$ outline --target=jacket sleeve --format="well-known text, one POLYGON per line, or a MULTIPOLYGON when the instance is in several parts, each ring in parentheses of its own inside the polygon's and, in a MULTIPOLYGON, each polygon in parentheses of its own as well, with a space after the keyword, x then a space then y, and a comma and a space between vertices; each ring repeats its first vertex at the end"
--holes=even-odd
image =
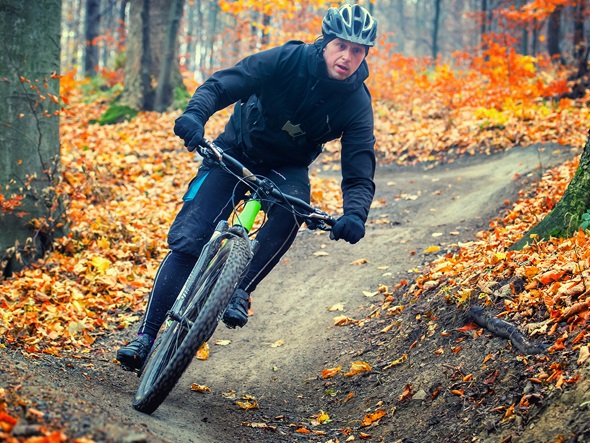
POLYGON ((374 177, 376 165, 374 147, 375 143, 373 113, 369 98, 368 106, 361 106, 352 123, 344 132, 341 141, 342 145, 341 158, 342 181, 341 186, 343 194, 343 208, 345 214, 356 214, 365 222, 366 222, 375 191, 374 177))
POLYGON ((284 45, 254 54, 243 59, 233 67, 217 71, 200 86, 196 90, 188 104, 185 113, 193 113, 204 125, 214 113, 240 100, 246 101, 252 94, 259 93, 265 83, 271 81, 276 75, 280 75, 289 65, 289 57, 302 42, 290 42, 284 45))

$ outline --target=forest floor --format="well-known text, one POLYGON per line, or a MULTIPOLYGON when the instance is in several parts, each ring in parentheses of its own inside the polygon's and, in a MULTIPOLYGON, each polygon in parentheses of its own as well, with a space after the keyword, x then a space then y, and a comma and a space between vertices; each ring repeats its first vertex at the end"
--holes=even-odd
POLYGON ((468 323, 463 311, 428 292, 409 301, 401 290, 393 293, 390 306, 377 316, 384 299, 378 288, 393 286, 402 279, 411 281, 419 275, 421 267, 436 256, 424 251, 434 244, 446 252, 473 238, 504 210, 506 200, 515 201, 519 191, 541 179, 540 163, 544 169, 572 156, 561 147, 531 146, 489 156, 475 156, 434 168, 385 166, 378 169, 376 204, 371 213, 366 237, 355 246, 304 230, 286 256, 253 295, 253 315, 244 330, 230 330, 220 325, 210 342, 210 355, 206 361, 195 360, 166 401, 150 416, 132 410, 131 400, 139 380, 133 375, 122 371, 114 361, 115 350, 134 336, 135 327, 109 333, 95 343, 92 351, 78 358, 23 354, 21 350, 0 349, 0 391, 12 416, 23 418, 11 432, 21 440, 49 428, 62 432, 68 441, 125 442, 343 442, 347 441, 404 442, 590 442, 590 371, 586 363, 577 382, 546 391, 527 372, 539 357, 519 355, 506 340, 486 332, 481 335, 461 328, 468 323), (525 395, 531 401, 527 414, 513 415, 509 409, 525 395), (345 376, 353 362, 367 362, 373 369, 357 375, 345 376), (245 398, 255 398, 259 408, 245 410, 236 405, 245 398), (467 388, 480 393, 480 401, 469 401, 460 393, 467 388), (211 390, 203 393, 191 391, 191 384, 206 385, 211 390), (322 371, 342 367, 332 378, 322 378, 322 371), (349 323, 337 327, 334 318, 343 314, 349 323))

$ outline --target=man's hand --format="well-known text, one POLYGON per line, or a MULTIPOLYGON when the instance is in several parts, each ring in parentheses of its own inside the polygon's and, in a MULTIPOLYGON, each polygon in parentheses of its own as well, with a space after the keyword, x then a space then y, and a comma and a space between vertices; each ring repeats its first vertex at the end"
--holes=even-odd
POLYGON ((203 142, 204 132, 204 125, 192 114, 186 113, 175 119, 174 132, 176 135, 184 140, 184 144, 191 153, 198 146, 203 142))
POLYGON ((365 224, 357 214, 346 215, 341 216, 332 228, 330 236, 333 240, 337 240, 342 239, 352 244, 354 244, 364 237, 365 233, 365 224))

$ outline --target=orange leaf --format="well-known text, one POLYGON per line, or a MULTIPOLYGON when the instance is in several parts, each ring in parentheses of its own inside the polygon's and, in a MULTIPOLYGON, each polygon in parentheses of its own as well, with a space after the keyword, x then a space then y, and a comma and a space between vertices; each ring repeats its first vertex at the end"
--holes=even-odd
POLYGON ((365 415, 361 425, 362 427, 366 427, 379 420, 387 414, 386 410, 382 409, 378 409, 374 413, 365 415))
POLYGON ((348 377, 356 375, 361 373, 368 372, 372 370, 371 366, 368 363, 364 362, 352 362, 350 371, 345 374, 344 375, 348 377))
POLYGON ((208 343, 209 342, 205 342, 199 349, 196 354, 196 358, 200 360, 207 360, 209 355, 210 349, 208 343))
POLYGON ((559 281, 561 278, 565 273, 566 272, 562 270, 558 270, 552 269, 537 277, 540 283, 541 283, 545 285, 552 282, 557 281, 559 281))
POLYGON ((399 400, 401 402, 410 398, 414 395, 410 384, 407 384, 405 387, 404 392, 400 395, 399 400))
POLYGON ((326 369, 322 371, 322 375, 321 375, 323 379, 331 378, 338 374, 341 370, 342 368, 341 366, 337 366, 339 367, 328 369, 326 369))
POLYGON ((476 323, 472 322, 470 322, 457 330, 460 332, 465 333, 469 331, 477 329, 479 327, 476 323))

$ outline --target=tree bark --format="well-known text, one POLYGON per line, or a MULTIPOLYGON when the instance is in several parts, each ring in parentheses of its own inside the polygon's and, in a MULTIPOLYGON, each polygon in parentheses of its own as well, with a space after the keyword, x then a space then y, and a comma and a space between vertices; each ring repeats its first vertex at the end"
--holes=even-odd
POLYGON ((141 37, 140 72, 140 89, 139 87, 141 103, 139 109, 152 110, 151 76, 152 60, 150 45, 150 0, 143 0, 142 7, 140 15, 141 19, 141 37))
POLYGON ((521 240, 513 245, 510 249, 516 250, 520 250, 532 242, 532 239, 543 240, 552 237, 557 237, 566 238, 577 232, 581 223, 583 214, 590 209, 590 130, 584 148, 577 170, 561 199, 549 214, 534 227, 525 234, 521 240))
MULTIPOLYGON (((125 69, 124 89, 117 104, 130 107, 139 110, 153 110, 155 88, 160 72, 165 46, 164 41, 169 20, 170 2, 165 0, 130 0, 129 32, 127 42, 127 53, 125 69), (145 4, 149 1, 149 18, 141 17, 145 4), (149 77, 148 87, 144 90, 142 80, 142 72, 144 80, 149 77), (149 21, 149 27, 144 26, 145 20, 149 21), (146 40, 150 42, 146 49, 146 40)), ((170 73, 171 84, 180 86, 183 84, 179 66, 178 58, 175 51, 170 73)))
POLYGON ((170 5, 169 21, 165 38, 164 53, 163 61, 160 65, 160 70, 155 95, 155 100, 154 109, 159 112, 163 112, 174 102, 174 87, 179 85, 174 85, 171 81, 171 75, 172 67, 176 64, 178 67, 177 53, 178 33, 183 12, 184 4, 184 0, 174 0, 170 5))
POLYGON ((23 0, 0 0, 0 78, 4 79, 0 85, 0 273, 5 276, 42 256, 51 246, 53 237, 61 232, 57 227, 61 222, 62 205, 56 195, 55 188, 60 174, 58 169, 60 153, 58 104, 59 90, 61 11, 61 0, 38 0, 33 7, 23 0), (20 206, 11 209, 6 201, 18 202, 20 198, 20 206))
POLYGON ((561 17, 563 6, 558 5, 549 17, 548 21, 547 32, 547 48, 548 52, 552 59, 558 61, 563 64, 563 60, 559 44, 559 42, 561 31, 561 17))
POLYGON ((96 74, 96 69, 99 63, 99 47, 96 40, 99 36, 101 12, 100 11, 100 0, 86 0, 85 34, 84 73, 86 77, 94 77, 96 74))
POLYGON ((185 68, 190 72, 194 72, 196 63, 196 47, 197 39, 195 21, 195 10, 200 9, 197 5, 193 3, 189 3, 188 8, 188 15, 187 19, 188 25, 187 37, 186 56, 186 64, 185 68))
POLYGON ((487 23, 488 7, 487 0, 481 0, 481 15, 480 38, 480 43, 483 52, 487 49, 485 40, 484 38, 487 31, 487 23))
POLYGON ((432 56, 435 63, 438 55, 438 36, 440 24, 440 4, 441 0, 435 0, 435 13, 433 23, 432 46, 432 56))
POLYGON ((586 47, 585 38, 584 20, 585 14, 585 1, 580 1, 576 7, 574 14, 574 31, 573 36, 574 56, 576 59, 578 66, 577 78, 580 78, 588 74, 588 48, 586 47))

